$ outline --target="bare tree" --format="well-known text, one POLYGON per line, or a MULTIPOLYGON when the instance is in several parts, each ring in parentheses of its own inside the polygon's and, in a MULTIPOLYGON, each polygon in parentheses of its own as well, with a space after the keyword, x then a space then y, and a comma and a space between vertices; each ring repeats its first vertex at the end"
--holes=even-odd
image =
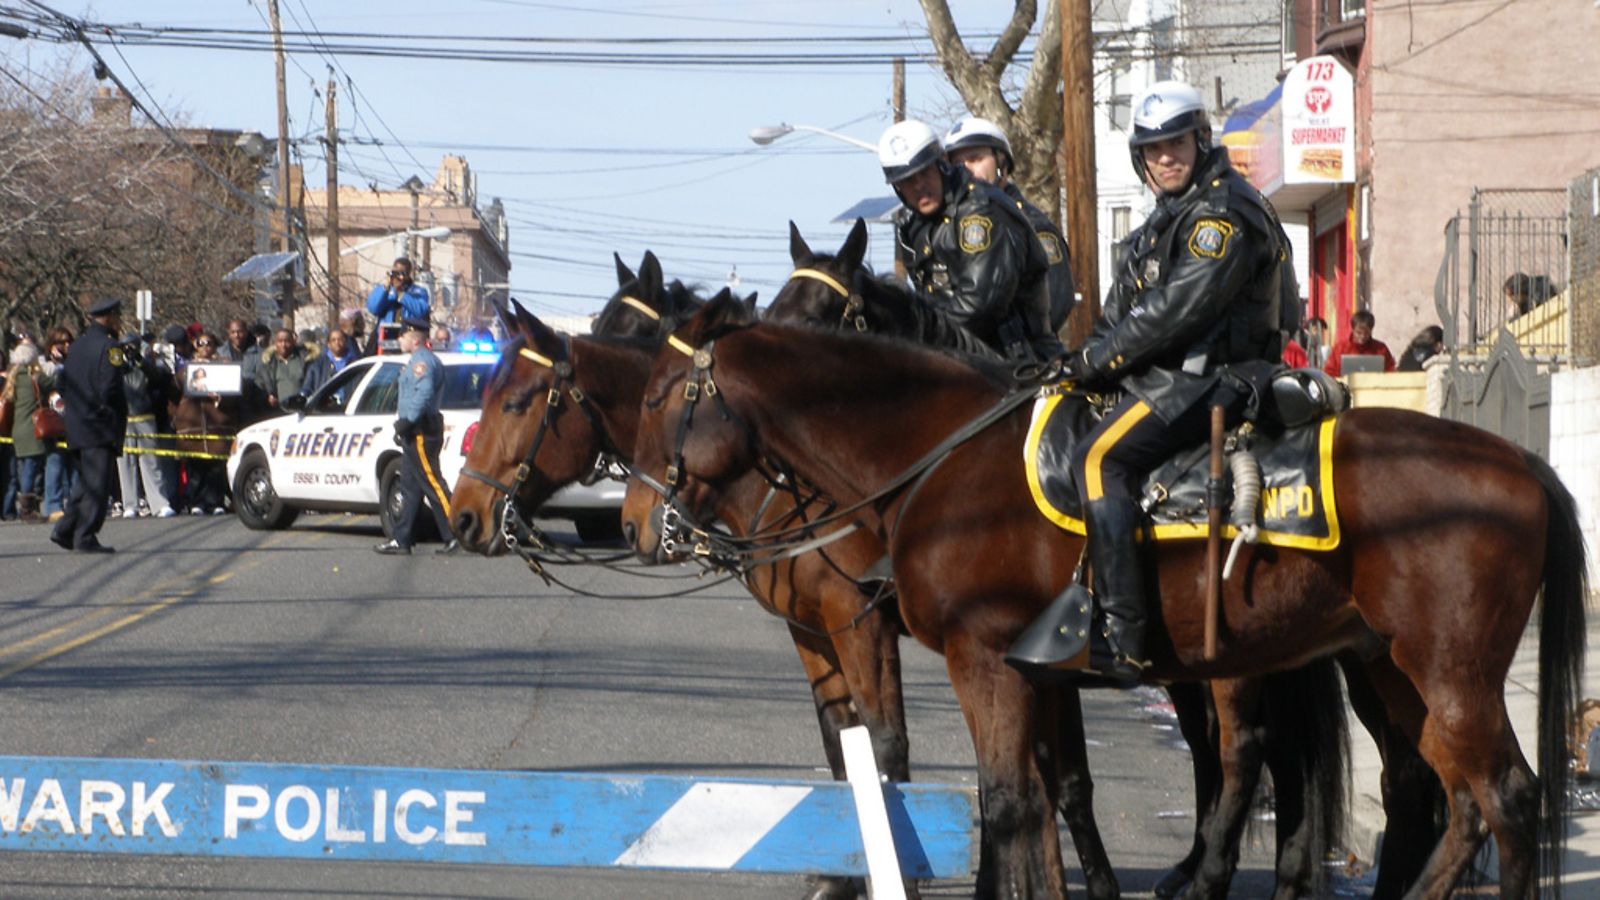
MULTIPOLYGON (((166 321, 219 320, 248 307, 248 294, 241 288, 223 289, 220 276, 248 254, 254 230, 251 206, 196 167, 188 152, 177 149, 157 129, 94 121, 88 113, 93 85, 83 73, 64 69, 47 79, 0 79, 0 318, 36 334, 59 322, 81 327, 83 304, 100 295, 130 299, 135 289, 150 288, 161 298, 161 318, 166 321)), ((254 183, 252 163, 237 150, 193 149, 247 188, 254 183)))
POLYGON ((1061 221, 1061 175, 1058 157, 1062 135, 1060 3, 1048 0, 1042 31, 1033 48, 1033 59, 1020 88, 1008 88, 1007 71, 1038 17, 1038 0, 1017 0, 1012 17, 987 53, 977 57, 968 49, 954 23, 947 0, 920 0, 941 68, 973 114, 990 119, 1000 126, 1010 140, 1016 165, 1013 178, 1027 196, 1055 221, 1061 221))

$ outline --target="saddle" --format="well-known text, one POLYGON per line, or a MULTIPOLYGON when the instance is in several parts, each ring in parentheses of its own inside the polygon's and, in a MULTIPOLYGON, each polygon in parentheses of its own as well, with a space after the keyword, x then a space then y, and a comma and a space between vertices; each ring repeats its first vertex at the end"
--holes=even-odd
MULTIPOLYGON (((1254 526, 1254 538, 1268 545, 1325 551, 1338 547, 1340 536, 1334 499, 1332 447, 1338 412, 1348 407, 1348 394, 1337 381, 1316 370, 1289 370, 1273 378, 1269 415, 1235 428, 1226 436, 1227 480, 1231 516, 1222 536, 1229 540, 1254 526)), ((1088 396, 1047 388, 1036 403, 1024 454, 1028 485, 1040 514, 1076 535, 1086 533, 1077 484, 1070 464, 1076 444, 1097 423, 1101 412, 1088 396)), ((1153 525, 1146 531, 1157 540, 1205 539, 1208 529, 1205 494, 1209 448, 1203 443, 1187 448, 1148 475, 1142 487, 1142 503, 1153 525)))

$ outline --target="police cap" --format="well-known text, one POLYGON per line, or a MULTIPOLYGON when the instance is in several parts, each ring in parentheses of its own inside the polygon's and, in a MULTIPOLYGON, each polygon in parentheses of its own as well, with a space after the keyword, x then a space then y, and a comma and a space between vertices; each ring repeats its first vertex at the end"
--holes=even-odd
POLYGON ((122 301, 116 298, 103 298, 93 303, 88 310, 88 315, 96 317, 107 316, 120 312, 122 301))
POLYGON ((414 330, 426 333, 431 327, 430 321, 426 318, 418 317, 406 317, 401 320, 404 328, 408 330, 414 330))

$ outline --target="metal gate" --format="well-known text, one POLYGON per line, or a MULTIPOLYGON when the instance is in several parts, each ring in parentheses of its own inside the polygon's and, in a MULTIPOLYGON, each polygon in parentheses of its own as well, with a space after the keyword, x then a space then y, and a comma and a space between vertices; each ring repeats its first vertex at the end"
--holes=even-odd
POLYGON ((1445 227, 1445 250, 1435 287, 1435 299, 1450 361, 1445 376, 1442 416, 1478 426, 1547 458, 1550 438, 1550 374, 1571 360, 1571 311, 1565 290, 1569 274, 1568 194, 1566 190, 1479 190, 1474 191, 1468 210, 1453 217, 1445 227))

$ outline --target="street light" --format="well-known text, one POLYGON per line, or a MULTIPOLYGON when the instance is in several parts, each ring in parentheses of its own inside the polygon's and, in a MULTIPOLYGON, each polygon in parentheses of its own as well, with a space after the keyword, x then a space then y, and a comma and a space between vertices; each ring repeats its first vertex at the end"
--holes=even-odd
POLYGON ((749 134, 749 138, 758 145, 763 146, 769 145, 778 139, 796 131, 803 131, 823 135, 873 153, 877 153, 877 147, 870 143, 845 135, 825 129, 807 125, 792 125, 781 123, 775 126, 764 126, 753 129, 749 134))
POLYGON ((445 226, 437 226, 424 229, 409 229, 362 242, 339 251, 341 256, 352 254, 386 241, 402 238, 417 237, 440 240, 447 239, 451 236, 451 230, 445 226))

